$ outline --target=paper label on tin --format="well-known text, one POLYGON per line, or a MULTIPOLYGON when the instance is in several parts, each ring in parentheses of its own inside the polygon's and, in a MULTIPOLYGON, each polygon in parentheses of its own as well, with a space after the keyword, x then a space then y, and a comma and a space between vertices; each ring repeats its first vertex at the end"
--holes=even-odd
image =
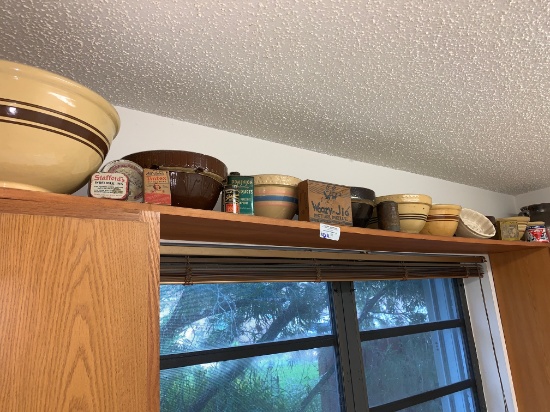
POLYGON ((333 226, 321 223, 320 226, 320 237, 326 239, 331 240, 338 241, 340 237, 340 228, 336 226, 333 226))
POLYGON ((121 173, 107 173, 97 172, 92 175, 90 180, 89 191, 90 197, 99 198, 103 198, 119 200, 126 200, 129 192, 129 180, 127 176, 121 173))
POLYGON ((167 171, 148 169, 144 169, 143 175, 144 187, 144 199, 145 203, 162 204, 171 205, 171 193, 169 172, 167 171))

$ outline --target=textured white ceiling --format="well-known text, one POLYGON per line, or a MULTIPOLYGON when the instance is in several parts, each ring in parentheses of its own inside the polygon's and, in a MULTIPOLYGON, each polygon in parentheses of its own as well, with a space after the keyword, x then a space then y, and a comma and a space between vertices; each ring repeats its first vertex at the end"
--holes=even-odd
POLYGON ((390 167, 511 194, 523 193, 550 185, 550 2, 543 0, 410 0, 281 0, 277 1, 155 0, 1 0, 0 5, 0 58, 31 64, 73 78, 101 94, 113 104, 355 160, 390 167))

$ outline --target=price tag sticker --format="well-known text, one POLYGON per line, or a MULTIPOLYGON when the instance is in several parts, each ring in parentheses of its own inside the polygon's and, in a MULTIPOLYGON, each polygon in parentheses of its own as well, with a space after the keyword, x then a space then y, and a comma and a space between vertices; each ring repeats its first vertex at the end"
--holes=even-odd
POLYGON ((339 240, 340 236, 340 228, 336 226, 333 226, 321 223, 320 226, 320 237, 326 239, 337 241, 339 240))

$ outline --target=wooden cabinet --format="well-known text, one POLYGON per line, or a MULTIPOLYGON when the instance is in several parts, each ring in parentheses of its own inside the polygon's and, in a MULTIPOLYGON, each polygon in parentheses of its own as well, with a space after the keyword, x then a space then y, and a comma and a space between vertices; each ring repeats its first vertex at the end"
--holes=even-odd
POLYGON ((0 229, 2 236, 0 258, 0 411, 159 411, 159 327, 160 239, 369 250, 401 252, 489 254, 492 266, 518 404, 521 411, 550 410, 550 368, 545 349, 550 342, 546 321, 550 316, 550 304, 546 297, 550 280, 550 255, 548 245, 402 234, 349 227, 341 228, 340 240, 336 242, 320 238, 318 224, 188 209, 4 189, 0 189, 0 229))

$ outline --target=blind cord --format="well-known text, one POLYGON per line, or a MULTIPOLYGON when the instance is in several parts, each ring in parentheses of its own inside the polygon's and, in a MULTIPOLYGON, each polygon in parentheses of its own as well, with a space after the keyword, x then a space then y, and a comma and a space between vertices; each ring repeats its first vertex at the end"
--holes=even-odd
POLYGON ((494 357, 496 364, 499 379, 504 406, 504 411, 509 412, 509 410, 507 402, 504 388, 500 369, 499 362, 497 356, 493 335, 488 312, 487 305, 483 288, 481 278, 479 278, 480 287, 486 316, 489 331, 491 340, 494 357))

